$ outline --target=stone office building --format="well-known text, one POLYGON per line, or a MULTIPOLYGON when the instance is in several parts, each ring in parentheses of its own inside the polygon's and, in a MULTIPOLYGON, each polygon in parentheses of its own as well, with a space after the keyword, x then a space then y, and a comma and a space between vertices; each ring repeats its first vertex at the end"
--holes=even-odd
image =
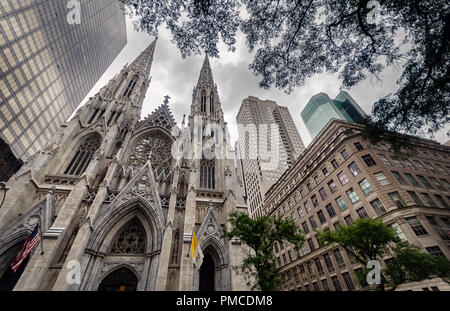
MULTIPOLYGON (((227 226, 228 214, 235 210, 245 212, 247 208, 239 190, 233 159, 229 160, 223 154, 210 158, 192 155, 192 147, 180 157, 172 157, 171 148, 180 136, 167 101, 142 121, 140 116, 145 95, 151 79, 149 78, 156 40, 136 60, 127 66, 81 108, 72 120, 62 126, 43 150, 30 159, 8 182, 5 202, 0 210, 0 286, 2 290, 172 290, 247 290, 246 282, 232 267, 241 265, 243 259, 242 244, 237 240, 222 239, 221 230, 227 226), (9 267, 12 261, 40 219, 43 242, 14 275, 9 267), (194 267, 189 251, 194 229, 205 257, 200 270, 194 267), (67 276, 73 269, 73 262, 80 264, 80 282, 67 282, 67 276)), ((225 133, 226 127, 217 88, 214 82, 207 56, 192 95, 191 113, 186 128, 184 121, 180 130, 194 130, 196 118, 208 124, 215 124, 214 135, 205 129, 199 133, 200 137, 223 137, 224 146, 228 146, 225 133)), ((220 153, 227 151, 215 140, 209 147, 220 153)), ((210 139, 200 140, 201 147, 210 139)))
MULTIPOLYGON (((287 172, 266 194, 263 213, 271 215, 283 214, 295 220, 305 237, 305 242, 299 250, 290 245, 276 245, 275 250, 278 265, 282 268, 283 290, 360 290, 354 271, 362 267, 345 250, 335 245, 321 246, 313 229, 320 231, 350 224, 358 218, 380 218, 386 224, 395 228, 400 238, 418 246, 424 251, 450 259, 450 191, 450 148, 430 140, 412 137, 411 141, 418 153, 406 159, 396 159, 390 151, 388 142, 374 146, 363 140, 361 136, 362 125, 334 119, 333 118, 287 172)), ((450 290, 449 286, 439 278, 416 284, 401 285, 398 289, 450 290)))

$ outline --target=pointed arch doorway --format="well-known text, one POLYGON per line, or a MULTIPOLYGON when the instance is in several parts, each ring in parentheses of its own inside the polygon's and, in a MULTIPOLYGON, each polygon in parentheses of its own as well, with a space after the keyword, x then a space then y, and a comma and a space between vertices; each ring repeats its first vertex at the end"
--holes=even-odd
POLYGON ((137 287, 138 280, 134 273, 128 268, 123 267, 114 271, 107 276, 102 281, 99 286, 98 291, 136 291, 137 287))
POLYGON ((9 249, 6 253, 1 256, 0 263, 0 291, 12 291, 20 278, 25 269, 32 254, 31 252, 21 264, 17 271, 15 272, 10 268, 11 264, 17 255, 21 250, 26 240, 25 240, 18 243, 14 246, 9 249))
POLYGON ((210 252, 206 252, 203 259, 203 262, 200 268, 199 283, 199 291, 215 291, 215 279, 216 281, 215 272, 215 264, 210 252))

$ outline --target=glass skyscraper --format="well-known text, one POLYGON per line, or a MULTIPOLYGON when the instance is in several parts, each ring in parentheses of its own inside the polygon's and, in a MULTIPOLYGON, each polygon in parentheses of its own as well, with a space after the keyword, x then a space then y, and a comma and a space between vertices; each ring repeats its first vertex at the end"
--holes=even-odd
POLYGON ((365 112, 362 109, 347 92, 341 91, 333 101, 326 93, 320 93, 312 97, 302 111, 301 116, 310 134, 312 139, 314 139, 330 120, 334 118, 348 121, 358 123, 366 116, 365 112))
POLYGON ((127 43, 125 18, 121 3, 116 0, 80 0, 76 1, 58 0, 1 0, 0 8, 0 139, 9 146, 15 157, 20 160, 24 160, 41 149, 56 131, 60 124, 65 122, 127 43), (75 2, 80 4, 80 23, 69 23, 67 16, 74 11, 69 4, 75 2))

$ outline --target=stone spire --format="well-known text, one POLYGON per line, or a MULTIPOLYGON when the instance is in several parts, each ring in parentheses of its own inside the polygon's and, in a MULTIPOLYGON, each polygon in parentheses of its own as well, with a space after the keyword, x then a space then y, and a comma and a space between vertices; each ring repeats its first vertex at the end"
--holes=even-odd
POLYGON ((135 70, 139 71, 147 77, 149 76, 152 64, 154 52, 156 44, 157 38, 131 63, 128 67, 128 68, 133 69, 137 69, 135 70))
POLYGON ((197 85, 210 86, 212 90, 214 87, 214 82, 212 72, 209 61, 209 57, 206 53, 205 56, 201 71, 199 77, 197 85))

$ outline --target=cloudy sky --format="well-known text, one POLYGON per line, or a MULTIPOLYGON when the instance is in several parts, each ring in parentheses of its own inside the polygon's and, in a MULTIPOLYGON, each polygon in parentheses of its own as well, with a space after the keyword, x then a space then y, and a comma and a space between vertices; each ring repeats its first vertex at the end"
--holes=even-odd
MULTIPOLYGON (((289 95, 278 89, 265 90, 258 87, 259 78, 254 76, 248 68, 253 58, 246 47, 244 38, 242 34, 237 37, 236 52, 228 52, 223 45, 220 49, 220 58, 210 58, 214 79, 217 85, 224 115, 229 127, 229 131, 233 142, 237 139, 236 116, 242 100, 250 95, 263 99, 275 100, 279 105, 287 106, 297 126, 299 132, 306 146, 311 142, 311 138, 300 116, 301 111, 311 97, 320 92, 326 92, 332 99, 340 92, 341 81, 336 76, 328 74, 318 75, 306 81, 306 84, 289 95)), ((176 45, 172 43, 170 33, 161 27, 155 51, 151 73, 152 81, 146 95, 142 111, 142 118, 153 111, 163 102, 165 94, 170 96, 170 107, 178 124, 182 122, 183 114, 189 115, 193 88, 196 84, 203 61, 204 55, 197 55, 183 59, 176 45)), ((85 104, 88 98, 94 95, 127 63, 131 62, 152 42, 154 38, 145 33, 135 31, 132 21, 127 16, 127 31, 128 43, 83 101, 81 105, 85 104)), ((347 91, 356 100, 366 113, 370 113, 372 104, 378 99, 396 90, 396 83, 401 71, 394 69, 390 69, 382 74, 383 84, 369 79, 347 91)), ((434 139, 442 143, 449 139, 446 134, 450 126, 435 135, 434 139)))

